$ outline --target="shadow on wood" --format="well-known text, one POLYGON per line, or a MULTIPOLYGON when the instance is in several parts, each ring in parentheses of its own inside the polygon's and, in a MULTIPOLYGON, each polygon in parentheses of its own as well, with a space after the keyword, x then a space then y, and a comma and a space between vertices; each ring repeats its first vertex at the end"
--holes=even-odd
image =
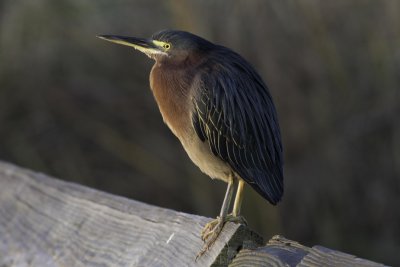
POLYGON ((278 236, 270 240, 266 246, 262 247, 262 238, 245 226, 229 223, 225 227, 217 241, 207 253, 195 261, 196 256, 203 244, 200 238, 202 227, 211 219, 199 216, 187 214, 157 207, 98 191, 79 185, 65 182, 9 164, 0 162, 0 266, 157 266, 241 266, 328 266, 384 266, 379 264, 357 258, 350 255, 320 247, 307 248, 297 243, 278 236))

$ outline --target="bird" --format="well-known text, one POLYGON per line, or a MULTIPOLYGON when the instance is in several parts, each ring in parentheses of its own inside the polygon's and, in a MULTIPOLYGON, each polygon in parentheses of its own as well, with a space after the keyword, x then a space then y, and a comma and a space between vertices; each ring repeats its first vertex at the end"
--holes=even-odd
POLYGON ((116 35, 98 35, 99 38, 118 44, 133 47, 155 61, 150 73, 150 87, 165 123, 182 144, 189 157, 202 171, 213 179, 222 180, 228 184, 219 216, 205 225, 200 235, 204 243, 198 256, 204 254, 216 241, 226 222, 247 223, 240 213, 245 182, 270 203, 276 205, 283 197, 283 150, 277 112, 267 85, 249 62, 233 50, 186 31, 166 29, 153 34, 151 38, 141 38, 116 35), (233 201, 235 187, 236 193, 233 201))

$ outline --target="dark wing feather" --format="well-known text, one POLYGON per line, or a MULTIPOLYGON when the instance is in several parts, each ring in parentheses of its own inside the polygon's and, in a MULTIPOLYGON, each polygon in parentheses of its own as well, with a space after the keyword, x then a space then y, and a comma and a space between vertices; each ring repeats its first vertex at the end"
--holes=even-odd
POLYGON ((275 108, 266 86, 260 77, 248 63, 237 54, 227 49, 222 48, 216 53, 212 54, 208 60, 199 68, 201 70, 196 85, 202 89, 197 89, 193 100, 194 108, 192 118, 193 125, 197 134, 202 141, 207 141, 213 153, 230 165, 232 169, 259 193, 271 203, 275 204, 281 199, 283 192, 282 149, 279 127, 275 108))

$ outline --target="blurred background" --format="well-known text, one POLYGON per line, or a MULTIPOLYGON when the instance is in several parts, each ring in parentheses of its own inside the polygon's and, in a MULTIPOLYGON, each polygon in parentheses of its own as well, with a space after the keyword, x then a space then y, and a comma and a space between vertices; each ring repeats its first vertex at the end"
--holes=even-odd
POLYGON ((148 203, 185 212, 214 217, 219 213, 226 185, 203 175, 188 158, 180 144, 163 123, 149 88, 148 76, 153 62, 139 52, 96 39, 96 34, 115 34, 148 37, 154 32, 167 28, 187 30, 235 50, 251 62, 268 84, 278 110, 285 151, 285 193, 283 201, 276 207, 271 206, 251 189, 246 189, 242 212, 251 227, 268 239, 276 233, 310 246, 318 244, 391 265, 400 265, 400 2, 391 0, 285 1, 244 0, 238 1, 152 0, 98 1, 80 0, 45 0, 25 1, 1 0, 0 5, 0 159, 71 181, 148 203))

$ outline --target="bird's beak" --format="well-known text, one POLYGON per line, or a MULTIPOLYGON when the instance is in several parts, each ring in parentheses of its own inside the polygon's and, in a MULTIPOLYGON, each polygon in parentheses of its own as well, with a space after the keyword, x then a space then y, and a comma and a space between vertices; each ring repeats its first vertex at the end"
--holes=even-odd
POLYGON ((97 37, 101 39, 122 45, 124 45, 132 47, 144 53, 150 57, 154 58, 154 55, 160 54, 164 54, 166 55, 165 51, 161 48, 163 47, 159 45, 157 41, 154 41, 150 39, 139 38, 133 37, 120 36, 112 35, 98 35, 97 37))

